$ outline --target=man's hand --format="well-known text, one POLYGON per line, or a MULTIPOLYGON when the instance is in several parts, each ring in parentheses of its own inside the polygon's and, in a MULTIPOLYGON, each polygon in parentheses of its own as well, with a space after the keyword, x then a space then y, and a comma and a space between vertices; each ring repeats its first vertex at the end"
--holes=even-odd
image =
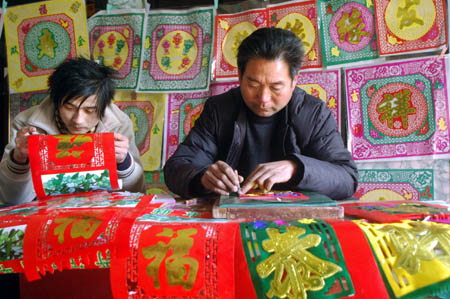
POLYGON ((34 127, 29 126, 31 127, 25 127, 18 131, 18 132, 15 139, 16 146, 13 153, 13 157, 15 161, 20 163, 24 163, 27 161, 29 153, 28 150, 28 136, 37 131, 38 130, 34 127))
POLYGON ((123 162, 126 158, 129 150, 129 141, 127 137, 119 133, 114 133, 114 141, 115 151, 116 163, 119 164, 123 162))
POLYGON ((201 180, 202 185, 207 189, 215 192, 222 195, 229 195, 229 192, 238 192, 240 183, 243 181, 243 177, 238 175, 237 171, 232 169, 229 165, 222 161, 218 161, 209 166, 207 170, 202 177, 201 180))
POLYGON ((290 160, 283 160, 281 161, 271 162, 267 163, 259 164, 248 177, 242 187, 242 193, 246 193, 256 185, 261 189, 265 191, 270 191, 274 184, 288 182, 293 176, 296 173, 297 167, 296 163, 290 160))

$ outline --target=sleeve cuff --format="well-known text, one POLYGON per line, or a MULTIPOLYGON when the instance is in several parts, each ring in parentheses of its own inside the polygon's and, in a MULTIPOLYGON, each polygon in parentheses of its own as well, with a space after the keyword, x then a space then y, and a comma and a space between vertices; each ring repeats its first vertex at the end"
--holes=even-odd
POLYGON ((12 173, 20 175, 28 172, 30 168, 28 157, 25 163, 22 163, 14 160, 13 153, 14 149, 12 150, 11 150, 9 154, 9 158, 6 163, 7 167, 12 173))
POLYGON ((119 171, 123 171, 127 169, 131 166, 131 163, 132 161, 130 153, 127 153, 125 160, 120 163, 117 164, 117 168, 119 171))

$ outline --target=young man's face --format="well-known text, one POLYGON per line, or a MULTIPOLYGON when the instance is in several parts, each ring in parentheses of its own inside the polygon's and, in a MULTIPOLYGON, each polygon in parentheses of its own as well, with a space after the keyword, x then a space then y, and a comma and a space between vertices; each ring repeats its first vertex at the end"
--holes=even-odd
POLYGON ((276 113, 285 107, 289 102, 296 85, 298 75, 292 80, 289 74, 289 69, 287 64, 282 60, 269 60, 258 58, 249 60, 246 66, 244 74, 239 74, 240 88, 244 101, 250 110, 257 115, 263 117, 269 117, 276 113))
POLYGON ((97 113, 97 99, 96 95, 92 95, 85 100, 81 106, 80 105, 82 99, 81 97, 72 99, 67 102, 59 107, 59 113, 62 120, 68 130, 72 134, 83 134, 87 133, 98 124, 99 120, 100 120, 97 113))

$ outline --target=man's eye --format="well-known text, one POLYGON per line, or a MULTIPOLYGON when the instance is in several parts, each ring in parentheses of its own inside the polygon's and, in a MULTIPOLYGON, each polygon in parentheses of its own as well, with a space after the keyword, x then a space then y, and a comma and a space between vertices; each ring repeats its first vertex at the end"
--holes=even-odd
POLYGON ((86 112, 90 114, 96 113, 96 109, 86 109, 86 112))

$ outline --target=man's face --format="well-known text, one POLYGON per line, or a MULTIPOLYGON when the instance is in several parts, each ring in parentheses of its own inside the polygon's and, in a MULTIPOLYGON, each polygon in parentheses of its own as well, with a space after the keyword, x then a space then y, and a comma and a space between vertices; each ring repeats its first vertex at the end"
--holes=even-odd
POLYGON ((269 117, 276 113, 285 107, 289 102, 296 85, 298 75, 292 80, 289 74, 289 69, 287 64, 282 60, 269 60, 258 58, 249 60, 246 66, 244 74, 239 74, 240 88, 244 101, 250 110, 257 115, 263 117, 269 117))
POLYGON ((82 99, 81 97, 72 99, 67 102, 63 105, 59 107, 59 113, 62 120, 68 130, 72 134, 83 134, 87 133, 98 124, 99 120, 97 113, 97 99, 96 95, 92 95, 85 100, 81 106, 80 105, 82 99))

